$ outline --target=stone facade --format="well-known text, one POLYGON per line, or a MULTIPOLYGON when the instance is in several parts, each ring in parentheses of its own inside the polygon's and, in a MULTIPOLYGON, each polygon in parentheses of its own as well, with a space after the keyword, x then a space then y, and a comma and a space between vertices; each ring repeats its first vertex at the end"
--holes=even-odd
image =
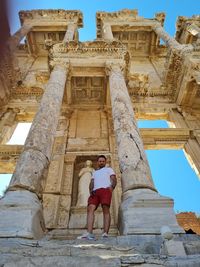
MULTIPOLYGON (((110 164, 117 174, 118 184, 113 196, 111 208, 111 233, 124 235, 145 234, 160 234, 160 230, 163 225, 169 226, 174 233, 184 233, 183 229, 178 225, 173 208, 173 200, 165 196, 160 196, 155 187, 144 149, 184 149, 188 159, 199 176, 200 170, 200 74, 199 17, 188 18, 182 17, 178 19, 176 41, 164 30, 163 25, 165 17, 164 13, 155 14, 155 18, 147 19, 139 16, 137 10, 123 10, 111 13, 101 12, 96 13, 97 37, 94 41, 80 42, 78 38, 78 29, 82 27, 82 13, 78 11, 54 10, 20 11, 21 29, 8 40, 9 54, 14 62, 9 61, 12 68, 7 69, 2 65, 1 72, 7 72, 10 84, 8 90, 1 85, 1 90, 10 97, 2 97, 2 104, 0 110, 0 173, 13 173, 13 177, 5 195, 0 202, 0 237, 14 237, 39 238, 48 231, 53 230, 58 234, 64 231, 68 235, 79 234, 85 229, 86 207, 77 206, 78 175, 86 160, 91 160, 95 168, 96 156, 103 153, 107 156, 110 164), (18 122, 32 122, 32 126, 24 146, 6 145, 18 122), (170 129, 137 129, 137 119, 164 119, 170 122, 170 129), (18 43, 26 35, 26 43, 22 45, 18 43), (160 45, 160 38, 164 41, 166 45, 160 45), (20 79, 16 80, 16 70, 19 74, 20 79)), ((94 228, 97 233, 101 232, 102 218, 101 210, 98 210, 94 228)), ((0 81, 4 83, 5 74, 0 81)))

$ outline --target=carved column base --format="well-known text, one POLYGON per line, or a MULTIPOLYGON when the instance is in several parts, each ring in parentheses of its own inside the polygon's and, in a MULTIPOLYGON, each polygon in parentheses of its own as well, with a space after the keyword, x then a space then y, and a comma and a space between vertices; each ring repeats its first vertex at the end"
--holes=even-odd
POLYGON ((41 238, 44 234, 44 225, 42 211, 42 207, 37 195, 28 191, 10 191, 6 193, 5 197, 0 200, 0 237, 20 237, 32 239, 37 239, 41 238))
POLYGON ((175 214, 173 208, 173 200, 167 197, 161 196, 157 193, 149 189, 137 189, 135 190, 130 190, 124 193, 122 202, 120 207, 119 214, 119 228, 120 234, 124 235, 139 234, 160 234, 161 227, 165 225, 170 227, 173 233, 185 233, 183 229, 177 223, 175 214))

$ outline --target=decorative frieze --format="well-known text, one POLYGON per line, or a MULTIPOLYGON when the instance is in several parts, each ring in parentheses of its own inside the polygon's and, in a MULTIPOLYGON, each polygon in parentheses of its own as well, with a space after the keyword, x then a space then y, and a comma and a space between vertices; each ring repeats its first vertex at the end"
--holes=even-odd
POLYGON ((53 46, 50 52, 50 56, 56 58, 70 57, 82 58, 90 56, 96 56, 96 54, 104 56, 111 56, 116 58, 122 58, 124 57, 126 53, 126 49, 124 45, 117 41, 114 41, 110 43, 108 43, 102 40, 95 40, 97 41, 90 42, 86 42, 82 43, 78 42, 71 42, 66 46, 62 44, 64 43, 57 44, 53 46), (67 55, 62 55, 65 54, 67 55))

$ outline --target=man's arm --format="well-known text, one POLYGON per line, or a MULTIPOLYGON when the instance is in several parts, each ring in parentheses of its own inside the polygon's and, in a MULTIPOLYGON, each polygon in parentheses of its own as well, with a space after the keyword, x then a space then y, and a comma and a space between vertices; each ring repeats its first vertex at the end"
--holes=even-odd
POLYGON ((115 176, 114 174, 110 176, 111 184, 112 189, 114 190, 117 184, 116 174, 115 176))
POLYGON ((91 195, 94 187, 94 179, 91 179, 89 186, 89 191, 91 195))

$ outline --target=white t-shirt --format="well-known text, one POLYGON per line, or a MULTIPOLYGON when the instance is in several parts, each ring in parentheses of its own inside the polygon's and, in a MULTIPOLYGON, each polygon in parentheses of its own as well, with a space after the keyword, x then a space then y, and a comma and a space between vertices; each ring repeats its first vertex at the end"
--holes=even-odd
POLYGON ((115 174, 112 168, 108 167, 105 167, 101 168, 97 170, 95 170, 92 174, 92 179, 94 179, 94 186, 93 190, 95 190, 101 188, 106 188, 111 186, 111 182, 110 177, 111 175, 115 175, 115 174))

